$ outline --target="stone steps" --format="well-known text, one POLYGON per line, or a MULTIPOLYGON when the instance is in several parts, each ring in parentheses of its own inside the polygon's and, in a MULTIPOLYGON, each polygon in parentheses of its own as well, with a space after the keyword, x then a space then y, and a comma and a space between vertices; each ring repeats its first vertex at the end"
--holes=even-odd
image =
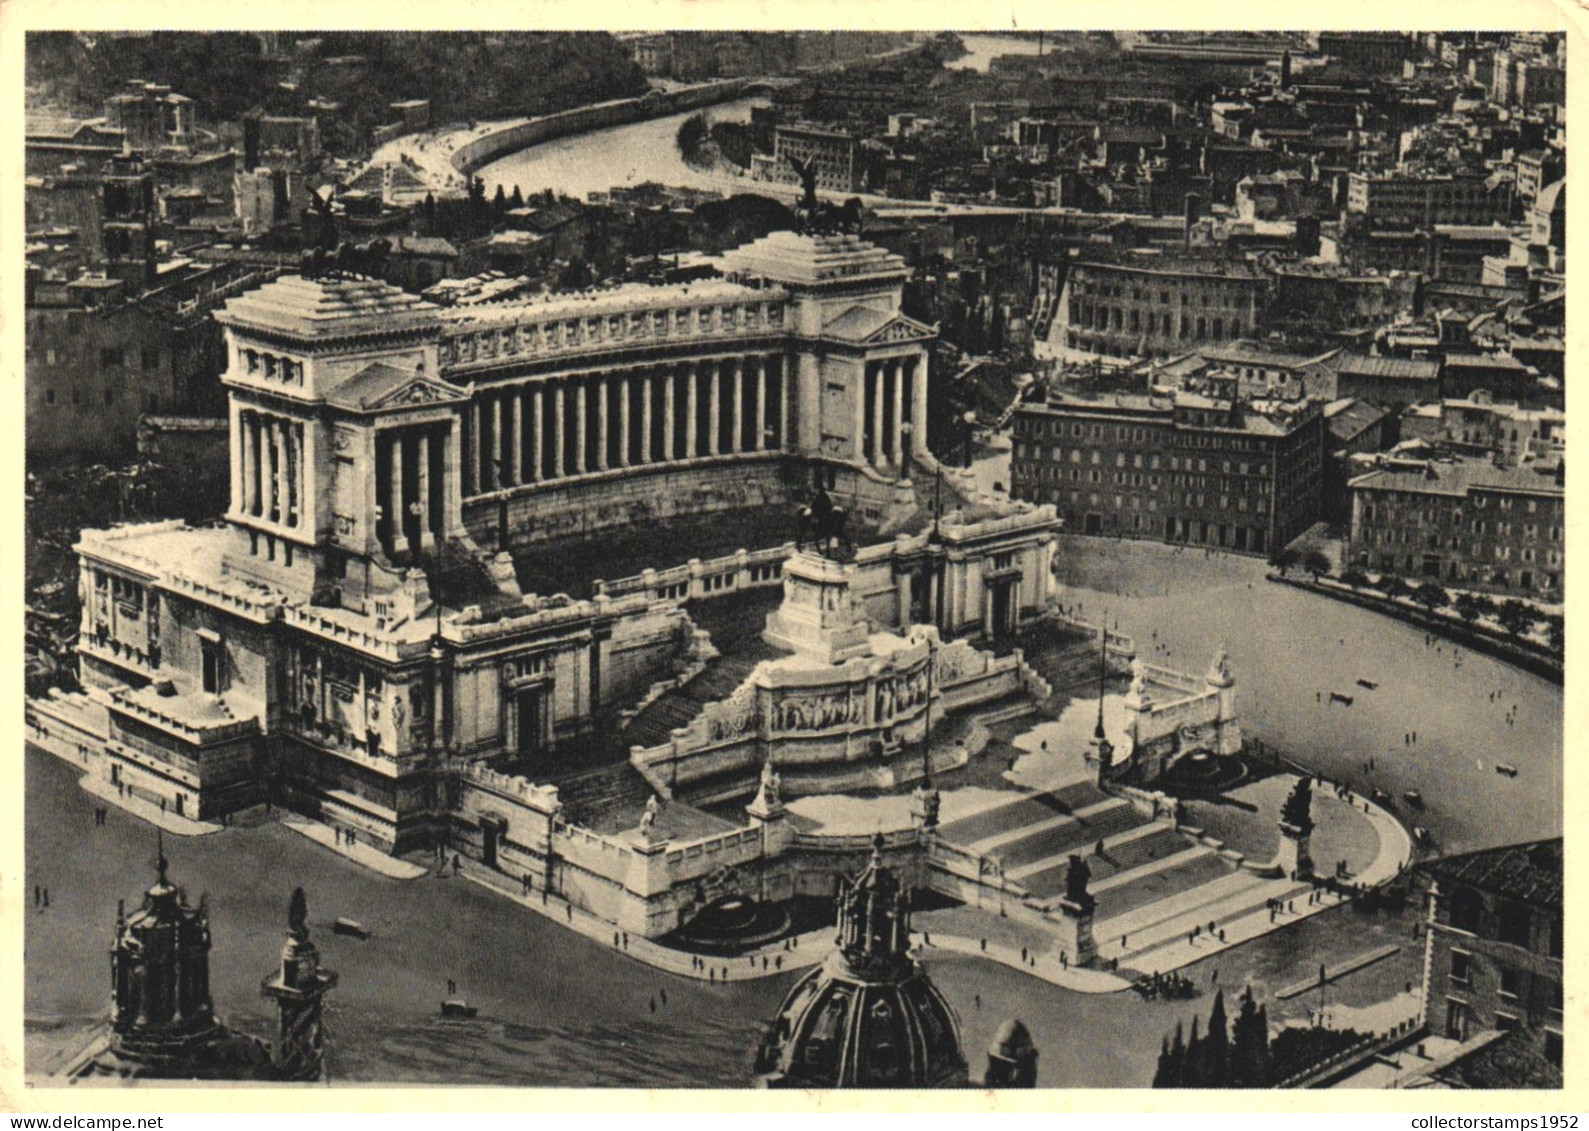
POLYGON ((1110 956, 1119 956, 1118 938, 1123 934, 1128 936, 1128 952, 1135 952, 1185 935, 1197 919, 1206 924, 1210 916, 1204 912, 1233 900, 1244 901, 1252 899, 1251 893, 1266 883, 1263 877, 1243 870, 1216 878, 1198 888, 1147 904, 1127 912, 1104 917, 1095 916, 1094 926, 1101 953, 1110 939, 1114 940, 1110 956))
POLYGON ((1059 860, 1078 849, 1089 849, 1098 841, 1148 823, 1148 819, 1127 802, 1120 801, 1088 811, 1085 816, 1074 816, 1069 820, 1006 844, 995 854, 1001 860, 1007 876, 1019 869, 1050 859, 1059 860))
POLYGON ((1211 921, 1217 928, 1253 914, 1262 914, 1270 897, 1284 900, 1305 897, 1310 888, 1306 886, 1284 887, 1248 871, 1231 875, 1229 883, 1214 882, 1204 887, 1199 902, 1183 901, 1177 911, 1142 929, 1127 931, 1121 918, 1094 926, 1101 957, 1119 957, 1123 963, 1144 970, 1170 967, 1167 960, 1155 966, 1154 955, 1167 956, 1169 951, 1185 943, 1190 932, 1199 926, 1206 928, 1211 921), (1128 946, 1124 952, 1119 948, 1119 935, 1126 930, 1128 946))
POLYGON ((1194 847, 1193 842, 1173 829, 1163 825, 1149 825, 1124 838, 1106 843, 1104 857, 1092 856, 1088 860, 1094 882, 1101 882, 1155 862, 1187 852, 1194 847))
POLYGON ((624 762, 595 770, 572 774, 548 783, 557 785, 565 821, 605 833, 620 831, 634 824, 654 790, 641 774, 630 763, 624 762))
MULTIPOLYGON (((1154 870, 1140 869, 1126 877, 1126 881, 1099 894, 1095 914, 1096 920, 1119 916, 1137 908, 1157 902, 1231 874, 1232 866, 1211 849, 1199 848, 1188 854, 1192 858, 1184 862, 1178 857, 1173 859, 1174 866, 1154 870)), ((1057 881, 1063 885, 1063 877, 1057 881)))

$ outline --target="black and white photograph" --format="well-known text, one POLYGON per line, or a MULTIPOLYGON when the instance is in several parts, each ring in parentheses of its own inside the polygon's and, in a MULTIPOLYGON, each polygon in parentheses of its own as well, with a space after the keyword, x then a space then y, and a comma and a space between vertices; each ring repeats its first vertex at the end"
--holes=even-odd
POLYGON ((1199 30, 951 29, 542 30, 527 8, 517 30, 132 30, 31 27, 24 33, 25 238, 6 279, 21 381, 25 684, 16 821, 25 844, 5 895, 18 934, 22 1109, 46 1090, 232 1085, 315 1086, 712 1089, 1531 1090, 1516 1110, 1560 1111, 1569 1052, 1564 943, 1568 46, 1581 32, 1519 5, 1512 30, 1199 30))

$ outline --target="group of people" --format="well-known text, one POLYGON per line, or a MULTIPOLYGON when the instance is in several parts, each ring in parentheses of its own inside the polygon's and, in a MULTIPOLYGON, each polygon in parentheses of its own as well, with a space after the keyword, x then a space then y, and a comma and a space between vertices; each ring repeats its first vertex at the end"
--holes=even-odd
POLYGON ((1183 999, 1193 997, 1194 987, 1191 979, 1177 973, 1165 974, 1155 972, 1149 976, 1142 977, 1132 986, 1147 1000, 1153 1000, 1161 996, 1173 999, 1183 999))

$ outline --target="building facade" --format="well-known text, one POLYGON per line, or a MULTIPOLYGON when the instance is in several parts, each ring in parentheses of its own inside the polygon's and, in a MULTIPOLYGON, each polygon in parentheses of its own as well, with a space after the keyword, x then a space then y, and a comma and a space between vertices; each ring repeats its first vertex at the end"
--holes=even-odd
POLYGON ((1117 357, 1174 355, 1199 346, 1225 344, 1251 334, 1269 300, 1269 281, 1248 265, 1195 260, 1165 261, 1146 254, 1121 263, 1083 262, 1071 266, 1061 292, 1050 340, 1072 351, 1117 357))
POLYGON ((1481 850, 1436 860, 1419 868, 1427 896, 1427 937, 1425 950, 1424 1021, 1431 1033, 1464 1042, 1487 1030, 1521 1030, 1536 1053, 1559 1070, 1563 1059, 1564 1016, 1563 861, 1562 839, 1557 839, 1481 850))
POLYGON ((1087 394, 1051 393, 1046 401, 1023 404, 1015 413, 1011 487, 1016 498, 1054 505, 1070 530, 1079 533, 1147 538, 1271 554, 1319 518, 1325 424, 1321 401, 1258 402, 1222 401, 1189 392, 1162 397, 1139 394, 1087 394))
POLYGON ((1437 224, 1458 225, 1484 225, 1507 222, 1510 209, 1510 195, 1492 190, 1484 176, 1476 174, 1416 174, 1353 172, 1348 175, 1346 212, 1362 215, 1371 222, 1390 228, 1429 228, 1437 224))
POLYGON ((1537 470, 1531 466, 1503 468, 1483 460, 1458 458, 1370 471, 1351 480, 1352 514, 1347 560, 1359 568, 1413 577, 1426 577, 1462 588, 1560 602, 1564 591, 1565 493, 1561 466, 1537 470))

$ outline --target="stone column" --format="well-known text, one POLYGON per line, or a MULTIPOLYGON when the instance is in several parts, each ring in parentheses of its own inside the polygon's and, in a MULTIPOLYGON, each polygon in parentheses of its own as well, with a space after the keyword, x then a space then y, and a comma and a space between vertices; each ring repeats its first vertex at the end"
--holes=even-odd
POLYGON ((743 450, 744 420, 744 390, 745 376, 743 362, 740 358, 729 362, 732 386, 732 425, 733 429, 728 449, 730 454, 736 454, 743 450))
POLYGON ((395 554, 407 553, 408 543, 404 533, 402 432, 393 430, 389 450, 390 474, 389 506, 388 510, 392 549, 395 554))
POLYGON ((458 424, 449 424, 443 436, 443 458, 442 462, 443 482, 438 486, 442 493, 442 519, 439 537, 454 538, 463 535, 461 477, 461 441, 458 424))
POLYGON ((715 456, 720 453, 721 413, 721 389, 722 363, 715 360, 704 363, 709 382, 708 393, 708 441, 706 454, 715 456))
POLYGON ((874 466, 880 469, 886 466, 887 458, 884 439, 886 366, 880 362, 873 377, 872 395, 873 405, 872 461, 874 466))
POLYGON ((228 408, 229 420, 228 438, 229 454, 229 501, 228 514, 235 515, 242 512, 243 482, 242 469, 245 465, 244 437, 242 431, 242 409, 235 400, 230 400, 228 408))
POLYGON ((471 399, 469 404, 467 449, 465 465, 467 473, 464 488, 468 494, 479 494, 482 489, 481 462, 481 414, 478 393, 471 388, 471 399))
POLYGON ((611 391, 610 382, 604 377, 596 377, 591 380, 591 390, 596 402, 596 414, 597 430, 594 466, 591 470, 603 471, 608 469, 609 429, 609 403, 611 391))
POLYGON ((576 475, 585 473, 587 469, 587 426, 588 422, 587 407, 587 380, 579 379, 575 386, 575 443, 574 447, 575 461, 574 471, 576 475))
POLYGON ((675 407, 675 386, 678 374, 672 370, 665 370, 661 377, 663 397, 663 423, 661 460, 665 462, 672 461, 675 457, 675 440, 676 430, 675 407))
POLYGON ((559 380, 553 388, 553 409, 551 431, 553 456, 552 477, 557 478, 564 475, 566 466, 565 459, 566 448, 565 431, 566 416, 565 393, 565 382, 559 380))
POLYGON ((545 443, 544 390, 538 385, 531 394, 533 401, 532 425, 531 429, 534 452, 530 467, 532 481, 540 482, 544 475, 545 443))
POLYGON ((899 571, 896 580, 898 599, 898 627, 901 634, 909 631, 912 621, 912 572, 908 569, 899 571))
POLYGON ((753 450, 759 452, 765 450, 768 426, 767 421, 767 376, 768 358, 758 357, 756 361, 756 384, 755 407, 753 427, 753 450))
POLYGON ((929 451, 927 444, 927 369, 928 357, 924 355, 918 359, 913 359, 909 364, 912 386, 912 419, 913 425, 912 436, 913 454, 918 457, 926 456, 929 451))
POLYGON ((893 390, 893 415, 888 437, 891 455, 896 466, 903 467, 902 430, 904 399, 904 368, 902 360, 897 359, 889 363, 889 368, 893 390))
POLYGON ((274 512, 271 519, 279 524, 286 525, 288 517, 287 478, 287 460, 285 422, 274 417, 271 422, 273 457, 273 502, 274 512))
POLYGON ((257 464, 258 448, 255 432, 257 417, 253 411, 238 411, 241 469, 238 490, 238 510, 246 515, 255 515, 258 496, 257 481, 257 464))
POLYGON ((500 489, 504 484, 507 472, 507 462, 506 439, 504 425, 504 398, 499 391, 492 394, 492 416, 493 426, 492 449, 494 455, 491 469, 490 482, 492 490, 500 489))
POLYGON ((653 399, 655 391, 655 380, 651 373, 641 373, 637 379, 641 395, 641 428, 639 452, 639 462, 643 464, 651 462, 652 456, 651 442, 653 426, 653 399))
POLYGON ((623 468, 630 466, 629 454, 631 438, 631 377, 626 374, 618 377, 615 383, 619 397, 619 419, 616 467, 623 468))
POLYGON ((686 435, 684 459, 694 459, 698 452, 698 417, 697 400, 699 393, 699 365, 686 365, 684 372, 686 384, 686 435))
POLYGON ((416 435, 416 460, 417 504, 419 516, 419 547, 422 552, 434 548, 435 539, 431 526, 430 478, 430 447, 428 429, 420 428, 416 435))
POLYGON ((790 432, 789 423, 792 394, 792 379, 791 367, 786 356, 776 355, 779 393, 779 408, 778 443, 782 450, 794 450, 790 432))
POLYGON ((303 518, 303 468, 301 430, 301 423, 289 422, 286 426, 286 438, 288 458, 287 475, 289 524, 294 528, 301 526, 303 518))
MULTIPOLYGON (((854 420, 854 458, 857 463, 864 463, 867 459, 865 447, 865 424, 867 400, 870 394, 869 383, 871 372, 871 364, 863 361, 860 379, 856 390, 854 420)), ((822 395, 819 384, 815 394, 822 395)))
POLYGON ((526 482, 524 463, 524 412, 527 395, 524 389, 520 387, 509 394, 511 398, 511 410, 513 419, 509 485, 516 486, 526 482))

